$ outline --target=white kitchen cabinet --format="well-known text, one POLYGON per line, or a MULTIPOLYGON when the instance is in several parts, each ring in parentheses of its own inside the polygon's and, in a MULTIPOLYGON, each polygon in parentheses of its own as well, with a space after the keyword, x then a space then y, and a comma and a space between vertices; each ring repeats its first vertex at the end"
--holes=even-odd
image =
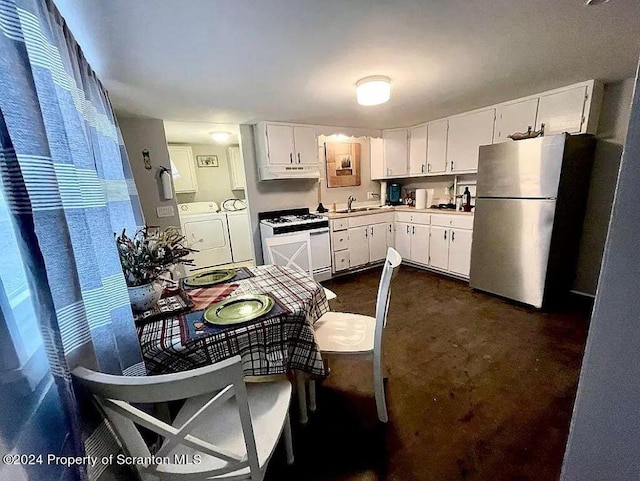
POLYGON ((447 228, 436 226, 431 226, 430 235, 430 254, 429 265, 432 267, 444 270, 448 270, 449 252, 449 229, 447 228))
POLYGON ((387 237, 388 231, 388 224, 384 223, 369 225, 369 234, 368 238, 369 246, 369 262, 376 262, 385 259, 388 245, 387 237))
POLYGON ((256 125, 254 130, 255 134, 256 156, 260 180, 318 178, 320 174, 318 155, 317 134, 315 128, 309 126, 267 122, 261 122, 256 125))
POLYGON ((168 149, 175 193, 193 193, 198 191, 198 187, 192 150, 190 146, 169 145, 168 149))
POLYGON ((295 154, 294 159, 294 163, 303 164, 318 164, 318 147, 317 134, 315 128, 303 126, 293 126, 294 148, 295 154))
POLYGON ((472 231, 464 229, 452 229, 449 230, 449 246, 448 269, 450 272, 467 277, 469 276, 471 255, 472 235, 472 231))
POLYGON ((408 175, 408 132, 405 128, 400 130, 391 130, 383 131, 384 147, 385 177, 400 177, 408 175))
POLYGON ((412 224, 411 241, 411 260, 416 263, 424 265, 428 265, 429 261, 430 236, 430 227, 426 225, 412 224))
POLYGON ((447 119, 436 121, 428 124, 427 143, 427 173, 442 173, 446 171, 447 163, 447 144, 448 120, 447 119))
POLYGON ((449 119, 449 124, 447 140, 447 155, 449 171, 454 173, 463 172, 473 172, 477 170, 478 158, 478 149, 480 145, 484 145, 491 144, 493 140, 493 132, 495 116, 495 109, 491 108, 474 113, 455 117, 449 119))
POLYGON ((348 241, 349 251, 350 267, 356 267, 367 264, 370 260, 368 234, 369 226, 358 226, 360 227, 348 228, 348 241))
POLYGON ((427 173, 427 136, 428 128, 426 124, 421 126, 414 127, 409 130, 409 175, 418 175, 427 173))
POLYGON ((501 105, 496 108, 496 118, 494 132, 493 143, 498 143, 512 140, 508 138, 509 135, 520 132, 527 132, 528 128, 534 129, 536 125, 536 117, 538 109, 538 98, 535 98, 519 102, 501 105))
POLYGON ((229 164, 229 172, 232 190, 245 190, 245 173, 243 160, 238 146, 230 146, 227 151, 227 153, 229 164))
POLYGON ((402 222, 395 222, 395 248, 404 260, 411 260, 411 241, 412 237, 411 230, 411 224, 402 222))
POLYGON ((381 138, 372 138, 369 139, 370 147, 370 157, 371 179, 374 180, 379 180, 385 178, 384 161, 384 140, 381 138))
POLYGON ((584 116, 585 114, 585 106, 588 98, 587 93, 588 86, 582 86, 547 95, 541 96, 539 102, 536 130, 540 129, 543 123, 545 126, 545 135, 551 135, 564 132, 573 133, 579 133, 583 131, 583 124, 586 120, 584 116))
POLYGON ((273 165, 284 164, 293 164, 294 160, 294 141, 293 126, 289 125, 271 124, 266 125, 267 148, 268 162, 273 165))

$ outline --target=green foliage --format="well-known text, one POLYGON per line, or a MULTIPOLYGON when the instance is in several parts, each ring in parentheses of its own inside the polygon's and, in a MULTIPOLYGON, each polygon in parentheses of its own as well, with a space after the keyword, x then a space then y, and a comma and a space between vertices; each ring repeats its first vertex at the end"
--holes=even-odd
POLYGON ((186 259, 190 254, 197 251, 184 246, 184 238, 176 228, 167 228, 163 230, 151 227, 145 227, 137 231, 133 237, 128 237, 124 229, 119 237, 114 233, 124 275, 128 286, 133 287, 150 283, 169 270, 172 265, 180 263, 189 265, 193 265, 192 259, 186 259))

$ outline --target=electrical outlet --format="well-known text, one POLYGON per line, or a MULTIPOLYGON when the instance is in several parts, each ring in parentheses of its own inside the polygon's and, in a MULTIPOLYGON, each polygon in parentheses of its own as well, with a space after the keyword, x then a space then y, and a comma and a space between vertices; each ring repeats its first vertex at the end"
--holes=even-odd
POLYGON ((159 218, 168 217, 172 217, 176 214, 172 205, 168 205, 170 206, 162 206, 156 207, 157 217, 159 218))
POLYGON ((372 200, 376 197, 374 197, 376 193, 374 192, 367 192, 367 198, 368 200, 372 200))

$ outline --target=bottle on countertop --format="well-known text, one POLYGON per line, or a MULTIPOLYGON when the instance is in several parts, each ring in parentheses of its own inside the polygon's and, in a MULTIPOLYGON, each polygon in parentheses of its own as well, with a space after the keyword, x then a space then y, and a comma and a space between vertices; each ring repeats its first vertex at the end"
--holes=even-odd
POLYGON ((463 205, 463 209, 466 213, 471 211, 471 194, 468 188, 469 187, 465 187, 465 190, 462 196, 463 196, 463 200, 462 205, 463 205))

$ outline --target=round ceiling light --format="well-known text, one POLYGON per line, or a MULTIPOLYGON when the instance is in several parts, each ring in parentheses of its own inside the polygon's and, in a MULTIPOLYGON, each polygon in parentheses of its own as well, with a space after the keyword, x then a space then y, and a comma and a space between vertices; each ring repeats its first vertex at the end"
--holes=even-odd
POLYGON ((224 143, 228 142, 231 135, 231 133, 227 132, 217 131, 215 132, 211 132, 210 135, 213 140, 218 143, 224 143))
POLYGON ((374 105, 378 105, 387 102, 390 98, 390 85, 391 81, 389 77, 383 76, 371 76, 358 80, 356 83, 356 90, 357 102, 361 105, 369 106, 374 105))

